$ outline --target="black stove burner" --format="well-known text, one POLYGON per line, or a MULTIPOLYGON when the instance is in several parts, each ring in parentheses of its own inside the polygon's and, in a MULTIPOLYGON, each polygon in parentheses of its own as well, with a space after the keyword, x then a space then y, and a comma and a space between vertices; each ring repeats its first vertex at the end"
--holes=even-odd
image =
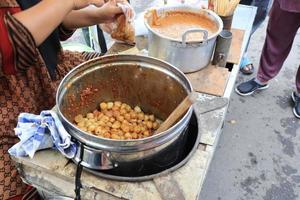
POLYGON ((198 131, 198 126, 197 119, 195 113, 193 113, 189 124, 185 131, 176 142, 172 144, 165 149, 160 153, 156 154, 151 157, 137 161, 133 163, 123 163, 116 168, 109 170, 98 171, 85 168, 84 169, 97 176, 115 180, 124 181, 143 181, 149 179, 151 179, 156 176, 164 173, 168 173, 175 170, 186 163, 197 147, 200 137, 198 131))

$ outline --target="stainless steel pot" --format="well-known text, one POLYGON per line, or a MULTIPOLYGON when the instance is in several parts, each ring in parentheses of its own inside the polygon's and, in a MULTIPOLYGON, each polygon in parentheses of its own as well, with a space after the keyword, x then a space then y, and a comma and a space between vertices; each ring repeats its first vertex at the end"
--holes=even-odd
POLYGON ((87 133, 80 130, 72 123, 74 118, 78 114, 84 114, 98 108, 99 102, 106 101, 114 101, 118 100, 132 105, 140 105, 145 112, 154 114, 159 118, 164 119, 170 114, 192 89, 191 85, 183 73, 171 65, 167 63, 154 58, 134 55, 111 55, 92 60, 80 65, 69 72, 60 84, 57 93, 56 99, 58 114, 64 125, 67 130, 78 143, 80 147, 74 160, 77 163, 80 159, 82 153, 83 157, 82 165, 89 168, 101 170, 119 167, 124 163, 130 163, 142 159, 146 159, 166 148, 177 140, 183 132, 189 122, 192 112, 192 108, 173 126, 166 131, 161 133, 144 139, 130 140, 125 141, 101 138, 87 133))
POLYGON ((149 13, 146 13, 145 18, 145 24, 148 30, 148 45, 149 55, 166 61, 172 64, 185 73, 194 72, 199 70, 209 65, 213 52, 217 36, 219 35, 223 28, 223 23, 219 16, 212 11, 204 9, 195 8, 190 6, 184 5, 177 6, 169 6, 157 8, 157 12, 158 16, 163 16, 165 12, 174 11, 182 11, 194 13, 201 15, 205 17, 213 22, 217 25, 218 30, 213 34, 209 36, 207 30, 201 29, 191 29, 186 31, 182 36, 182 40, 176 40, 172 38, 162 35, 151 28, 150 23, 152 19, 149 17, 149 13), (201 38, 197 41, 186 42, 187 35, 194 32, 203 32, 203 38, 201 38))

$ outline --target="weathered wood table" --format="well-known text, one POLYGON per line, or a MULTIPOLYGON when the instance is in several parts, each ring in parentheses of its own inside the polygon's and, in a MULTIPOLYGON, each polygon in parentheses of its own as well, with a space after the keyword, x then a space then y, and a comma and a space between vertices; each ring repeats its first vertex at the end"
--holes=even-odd
MULTIPOLYGON (((173 172, 163 176, 157 177, 149 181, 139 182, 121 182, 100 178, 84 171, 81 178, 83 188, 81 192, 82 199, 90 200, 95 199, 126 199, 147 200, 172 199, 176 200, 183 199, 193 200, 198 198, 203 183, 219 139, 224 121, 228 105, 220 109, 216 109, 210 112, 203 114, 197 114, 199 126, 202 136, 197 149, 192 157, 184 166, 173 172)), ((33 159, 27 158, 12 158, 14 159, 24 181, 36 187, 44 197, 48 198, 52 196, 55 199, 59 199, 59 196, 64 196, 74 198, 74 186, 76 165, 54 150, 45 150, 37 153, 33 159)), ((249 37, 256 10, 255 8, 246 6, 239 6, 234 16, 233 27, 245 30, 242 48, 243 53, 249 37)), ((238 64, 233 66, 231 70, 222 96, 229 99, 232 92, 239 68, 238 64)), ((199 94, 199 100, 204 101, 216 97, 206 94, 199 94)), ((114 46, 114 52, 116 48, 119 52, 124 47, 120 46, 114 46)))

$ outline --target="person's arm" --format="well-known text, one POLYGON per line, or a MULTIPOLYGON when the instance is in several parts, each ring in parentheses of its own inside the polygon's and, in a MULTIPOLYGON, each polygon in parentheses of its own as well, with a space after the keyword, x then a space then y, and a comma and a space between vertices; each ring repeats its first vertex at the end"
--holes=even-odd
POLYGON ((72 10, 74 5, 73 0, 62 0, 64 1, 56 0, 43 0, 38 4, 24 11, 15 14, 14 17, 26 27, 31 33, 37 45, 41 44, 49 35, 63 20, 68 13, 72 10))
POLYGON ((117 15, 121 14, 122 12, 121 7, 120 9, 117 5, 117 1, 113 0, 111 0, 104 4, 103 6, 99 7, 92 6, 79 10, 75 10, 71 12, 67 15, 63 21, 63 24, 64 28, 68 29, 72 29, 90 26, 92 25, 104 23, 109 22, 111 22, 115 20, 117 15))
POLYGON ((31 33, 35 41, 36 45, 40 44, 48 37, 51 32, 61 24, 66 15, 74 9, 80 9, 85 7, 92 3, 99 4, 100 0, 44 0, 36 5, 28 9, 18 13, 14 14, 14 17, 28 29, 31 33))
POLYGON ((92 3, 98 3, 102 0, 43 0, 43 1, 29 9, 22 11, 18 8, 13 7, 13 8, 0 6, 0 47, 0 76, 7 75, 14 75, 19 71, 23 71, 34 64, 36 61, 38 53, 36 47, 44 41, 49 34, 61 23, 65 16, 73 9, 80 9, 85 7, 92 3))

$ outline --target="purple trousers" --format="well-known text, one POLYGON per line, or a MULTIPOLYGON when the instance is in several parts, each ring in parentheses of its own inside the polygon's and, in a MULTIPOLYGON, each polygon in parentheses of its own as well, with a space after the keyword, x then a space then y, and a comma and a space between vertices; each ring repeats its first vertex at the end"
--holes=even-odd
MULTIPOLYGON (((292 47, 293 42, 298 29, 300 26, 300 13, 290 12, 281 9, 278 1, 274 1, 272 8, 270 12, 270 17, 268 25, 266 38, 264 46, 262 52, 260 60, 259 68, 257 76, 257 79, 262 82, 267 82, 278 74, 292 47)), ((300 66, 296 76, 296 87, 299 93, 300 91, 300 66)))

